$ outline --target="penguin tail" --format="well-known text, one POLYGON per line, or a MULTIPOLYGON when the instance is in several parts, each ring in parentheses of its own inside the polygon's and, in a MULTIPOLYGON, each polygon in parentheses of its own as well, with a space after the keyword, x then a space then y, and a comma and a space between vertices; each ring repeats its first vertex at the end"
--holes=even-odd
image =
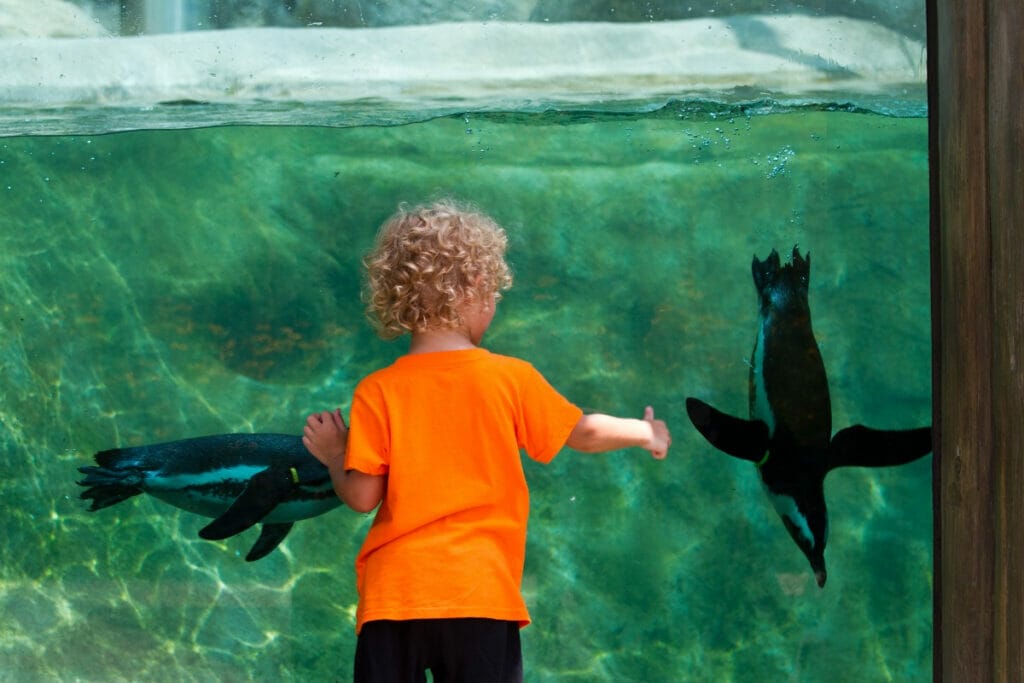
POLYGON ((92 501, 88 511, 96 511, 113 505, 143 492, 141 487, 142 477, 136 470, 117 468, 123 449, 114 449, 97 453, 95 459, 100 466, 91 466, 79 467, 78 471, 86 476, 76 484, 88 488, 80 494, 80 499, 92 501))

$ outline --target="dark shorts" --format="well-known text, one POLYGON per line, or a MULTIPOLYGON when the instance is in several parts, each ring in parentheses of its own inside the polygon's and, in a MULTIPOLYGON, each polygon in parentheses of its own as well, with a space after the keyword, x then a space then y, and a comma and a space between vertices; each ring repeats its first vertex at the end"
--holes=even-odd
POLYGON ((435 683, 520 683, 523 679, 521 647, 518 622, 478 618, 456 618, 397 621, 372 621, 364 624, 358 637, 354 668, 354 682, 359 683, 423 683, 426 679, 425 673, 429 668, 435 683))

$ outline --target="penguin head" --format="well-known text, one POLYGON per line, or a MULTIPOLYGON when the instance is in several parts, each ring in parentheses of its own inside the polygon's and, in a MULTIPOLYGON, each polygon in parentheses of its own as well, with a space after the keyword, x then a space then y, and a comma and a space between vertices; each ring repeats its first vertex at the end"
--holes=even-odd
POLYGON ((823 588, 827 579, 827 573, 822 559, 822 565, 820 569, 815 570, 815 574, 816 582, 819 588, 823 588))
POLYGON ((773 495, 772 499, 774 506, 790 536, 806 557, 814 573, 818 587, 823 587, 827 578, 827 573, 824 556, 828 532, 828 523, 823 494, 819 498, 808 491, 809 495, 801 496, 800 500, 788 495, 773 495))
POLYGON ((788 517, 784 516, 782 519, 791 536, 808 560, 815 577, 818 587, 824 587, 827 577, 824 555, 825 543, 826 539, 824 534, 814 534, 813 542, 808 540, 803 527, 796 524, 788 517))
POLYGON ((808 297, 810 262, 810 254, 801 257, 798 247, 794 246, 790 262, 783 266, 777 251, 773 249, 768 257, 761 261, 755 255, 752 264, 753 279, 758 293, 762 310, 783 310, 797 308, 802 310, 808 308, 808 297))

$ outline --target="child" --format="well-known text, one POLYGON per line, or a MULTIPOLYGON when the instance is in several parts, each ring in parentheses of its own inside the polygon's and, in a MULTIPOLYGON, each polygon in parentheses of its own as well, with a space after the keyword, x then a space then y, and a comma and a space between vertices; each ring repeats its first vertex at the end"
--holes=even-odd
POLYGON ((381 227, 373 252, 364 260, 368 271, 368 311, 384 339, 411 333, 409 353, 363 379, 354 390, 348 429, 339 410, 309 415, 304 430, 304 445, 329 468, 337 495, 352 509, 366 513, 381 505, 356 560, 358 593, 355 681, 422 681, 428 668, 436 681, 522 681, 519 629, 530 622, 520 591, 528 516, 528 494, 519 451, 547 464, 563 446, 590 453, 639 446, 662 460, 671 442, 667 427, 648 407, 642 420, 587 414, 564 398, 526 361, 490 353, 478 345, 492 320, 500 293, 512 284, 505 258, 506 234, 490 217, 447 200, 429 206, 399 211, 381 227))

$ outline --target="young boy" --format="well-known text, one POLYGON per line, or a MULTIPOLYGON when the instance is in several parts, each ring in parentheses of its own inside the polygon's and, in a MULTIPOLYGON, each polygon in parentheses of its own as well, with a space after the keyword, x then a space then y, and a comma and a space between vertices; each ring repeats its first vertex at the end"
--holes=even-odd
POLYGON ((363 379, 354 390, 348 429, 339 410, 309 415, 304 430, 303 443, 330 471, 336 493, 352 509, 366 513, 381 505, 356 560, 358 593, 355 681, 423 681, 428 668, 436 681, 522 681, 519 629, 530 621, 520 590, 524 560, 528 511, 528 492, 520 459, 520 448, 537 461, 548 463, 563 446, 590 453, 638 446, 663 459, 671 442, 667 427, 647 406, 643 420, 583 413, 558 393, 528 362, 488 352, 479 345, 493 318, 500 292, 512 284, 505 258, 506 234, 490 217, 450 201, 398 212, 381 227, 374 250, 366 257, 368 312, 384 339, 411 333, 409 353, 363 379))

